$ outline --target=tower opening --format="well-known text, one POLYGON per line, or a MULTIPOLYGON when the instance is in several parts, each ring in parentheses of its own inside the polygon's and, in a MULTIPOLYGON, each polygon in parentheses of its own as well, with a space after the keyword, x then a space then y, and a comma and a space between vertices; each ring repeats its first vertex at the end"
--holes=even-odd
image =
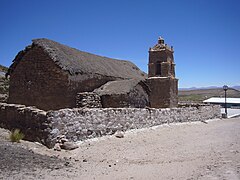
POLYGON ((156 76, 161 76, 161 64, 162 63, 158 62, 156 64, 156 76))

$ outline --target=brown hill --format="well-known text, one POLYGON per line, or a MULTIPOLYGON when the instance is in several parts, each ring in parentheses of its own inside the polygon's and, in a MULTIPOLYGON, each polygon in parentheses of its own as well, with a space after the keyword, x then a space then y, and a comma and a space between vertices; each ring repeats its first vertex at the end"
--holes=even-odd
MULTIPOLYGON (((180 90, 179 93, 179 101, 182 102, 188 101, 193 102, 202 102, 202 101, 207 99, 211 97, 224 97, 224 90, 221 88, 215 88, 211 89, 206 89, 188 90, 180 90)), ((236 98, 240 98, 240 91, 232 88, 229 88, 227 92, 227 97, 236 98)))

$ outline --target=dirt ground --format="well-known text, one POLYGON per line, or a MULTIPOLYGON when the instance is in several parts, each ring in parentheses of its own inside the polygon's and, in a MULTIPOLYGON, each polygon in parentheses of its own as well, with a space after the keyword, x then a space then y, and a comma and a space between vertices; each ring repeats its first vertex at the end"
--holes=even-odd
POLYGON ((20 143, 12 143, 7 140, 9 132, 0 128, 0 179, 85 179, 138 179, 194 180, 196 179, 203 180, 207 179, 218 180, 240 180, 240 118, 234 118, 232 119, 220 119, 208 121, 205 123, 201 122, 164 125, 146 129, 136 130, 130 131, 124 134, 124 138, 117 138, 114 136, 107 136, 86 141, 79 143, 79 148, 72 151, 56 151, 48 149, 37 143, 23 141, 20 143))

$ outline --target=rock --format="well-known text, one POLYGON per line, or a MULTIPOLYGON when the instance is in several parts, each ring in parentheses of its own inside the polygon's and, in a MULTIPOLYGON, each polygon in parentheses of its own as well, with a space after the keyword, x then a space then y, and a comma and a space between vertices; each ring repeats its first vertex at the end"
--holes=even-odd
POLYGON ((69 142, 68 141, 68 139, 64 138, 63 137, 60 141, 61 141, 61 143, 69 142))
POLYGON ((64 135, 59 135, 58 134, 57 139, 62 139, 67 137, 64 135))
POLYGON ((59 130, 55 128, 56 129, 53 129, 50 133, 53 135, 55 135, 55 137, 59 134, 59 130))
POLYGON ((59 143, 56 143, 54 146, 54 150, 57 151, 61 151, 61 148, 59 143))
POLYGON ((209 123, 204 120, 202 120, 200 121, 206 124, 207 124, 209 123))
POLYGON ((70 162, 69 163, 68 161, 64 163, 65 166, 69 166, 70 162))
POLYGON ((119 138, 123 138, 124 137, 124 133, 121 131, 116 131, 115 136, 115 137, 119 138))
POLYGON ((61 145, 60 146, 61 148, 65 150, 73 150, 79 147, 77 146, 79 145, 74 144, 76 143, 70 142, 65 142, 61 145))

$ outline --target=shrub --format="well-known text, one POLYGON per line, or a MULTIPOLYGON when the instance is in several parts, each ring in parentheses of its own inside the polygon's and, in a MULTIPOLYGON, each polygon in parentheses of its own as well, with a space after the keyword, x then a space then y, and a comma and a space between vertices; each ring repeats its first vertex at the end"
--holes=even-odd
POLYGON ((11 142, 16 142, 20 143, 20 139, 21 141, 24 137, 24 134, 19 131, 21 130, 18 129, 16 129, 12 131, 10 135, 10 138, 11 142))

